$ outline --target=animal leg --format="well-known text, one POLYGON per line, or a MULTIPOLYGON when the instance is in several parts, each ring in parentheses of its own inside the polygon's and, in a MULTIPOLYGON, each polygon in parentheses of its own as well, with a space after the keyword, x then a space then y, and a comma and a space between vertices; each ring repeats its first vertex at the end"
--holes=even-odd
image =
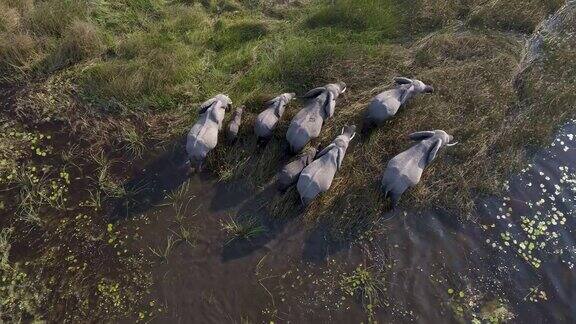
POLYGON ((306 207, 310 204, 311 200, 303 197, 301 197, 301 202, 304 207, 306 207))
POLYGON ((395 192, 391 192, 391 195, 390 195, 392 203, 392 209, 395 210, 396 210, 401 197, 401 194, 399 194, 395 192))
POLYGON ((370 134, 375 127, 377 126, 375 122, 368 116, 365 116, 361 131, 362 135, 370 135, 370 134))
POLYGON ((383 192, 385 200, 388 197, 389 191, 387 188, 387 187, 384 183, 381 188, 383 192))
POLYGON ((188 177, 192 175, 194 171, 194 165, 192 160, 190 158, 185 164, 184 166, 186 167, 187 165, 186 176, 188 177))
POLYGON ((259 147, 263 147, 267 145, 271 138, 272 137, 258 137, 257 140, 257 144, 259 147))

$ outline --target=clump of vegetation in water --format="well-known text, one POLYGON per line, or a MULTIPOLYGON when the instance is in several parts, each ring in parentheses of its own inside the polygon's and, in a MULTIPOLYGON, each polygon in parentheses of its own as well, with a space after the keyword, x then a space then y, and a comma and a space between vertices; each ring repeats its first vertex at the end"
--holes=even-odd
POLYGON ((469 322, 477 324, 484 323, 505 323, 513 319, 515 316, 510 310, 509 306, 505 300, 498 298, 491 300, 484 300, 481 295, 472 289, 468 289, 464 291, 456 291, 449 287, 448 292, 450 299, 449 304, 456 319, 462 322, 469 322))
POLYGON ((260 223, 259 219, 255 217, 250 216, 248 217, 243 217, 240 219, 235 219, 231 218, 227 221, 221 222, 221 228, 229 237, 226 243, 226 245, 236 240, 249 240, 258 236, 266 232, 266 228, 262 225, 260 223))
POLYGON ((359 265, 352 273, 343 275, 340 283, 340 287, 344 293, 344 294, 359 300, 367 313, 369 322, 371 323, 375 321, 375 310, 380 307, 387 306, 383 300, 386 290, 381 274, 374 271, 374 269, 359 265))
POLYGON ((168 235, 166 239, 166 243, 163 245, 156 248, 149 247, 150 251, 163 262, 167 263, 168 259, 174 248, 178 242, 178 240, 175 240, 173 236, 172 235, 168 235))

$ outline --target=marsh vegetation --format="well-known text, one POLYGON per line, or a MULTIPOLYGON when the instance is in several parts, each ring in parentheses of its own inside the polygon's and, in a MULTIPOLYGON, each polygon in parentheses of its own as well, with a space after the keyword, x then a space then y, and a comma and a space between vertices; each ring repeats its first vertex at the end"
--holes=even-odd
MULTIPOLYGON (((329 143, 346 123, 362 124, 363 110, 374 95, 391 86, 392 77, 401 75, 420 79, 436 87, 435 95, 418 97, 382 127, 372 133, 359 135, 357 143, 351 146, 330 191, 315 201, 301 216, 309 227, 326 226, 329 240, 347 241, 365 238, 389 208, 376 185, 387 160, 410 145, 405 135, 418 130, 445 129, 462 143, 443 154, 425 173, 422 183, 405 195, 401 207, 441 209, 461 219, 475 219, 476 199, 503 191, 503 179, 522 168, 535 149, 548 142, 558 126, 573 116, 576 97, 576 59, 573 34, 576 18, 564 29, 544 39, 536 60, 525 65, 525 42, 544 19, 563 5, 565 1, 355 0, 319 1, 297 0, 173 0, 96 0, 0 0, 0 214, 0 267, 2 275, 0 320, 10 322, 37 320, 60 321, 114 320, 136 317, 145 321, 159 308, 148 299, 152 280, 150 265, 154 261, 133 243, 140 238, 128 221, 112 222, 109 216, 113 209, 155 204, 138 200, 151 188, 125 185, 146 163, 166 151, 183 150, 182 138, 196 117, 198 104, 218 93, 227 93, 236 105, 247 105, 236 145, 219 145, 210 155, 206 166, 223 182, 243 182, 256 193, 268 186, 287 158, 284 136, 289 122, 302 103, 291 103, 271 140, 264 149, 258 149, 251 125, 267 100, 287 91, 301 94, 313 87, 344 80, 350 89, 339 100, 334 118, 328 121, 315 145, 329 143)), ((197 229, 187 222, 195 213, 185 186, 166 195, 175 216, 165 241, 149 250, 165 263, 176 244, 195 246, 197 229)), ((360 294, 363 305, 374 305, 384 293, 367 268, 360 268, 343 280, 347 294, 360 294)), ((231 218, 220 225, 230 241, 251 239, 266 232, 259 219, 252 217, 231 218)), ((262 206, 277 219, 294 217, 299 200, 291 192, 262 206)), ((534 236, 538 225, 525 221, 534 236)), ((535 262, 527 251, 527 262, 535 262)))

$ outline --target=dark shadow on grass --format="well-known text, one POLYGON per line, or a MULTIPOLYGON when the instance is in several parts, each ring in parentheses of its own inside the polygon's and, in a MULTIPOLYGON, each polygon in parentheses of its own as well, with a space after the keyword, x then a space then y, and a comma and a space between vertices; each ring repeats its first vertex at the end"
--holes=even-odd
MULTIPOLYGON (((125 219, 144 212, 160 203, 167 195, 180 187, 190 177, 186 174, 188 170, 185 164, 186 156, 184 145, 184 138, 171 145, 171 149, 164 152, 143 167, 135 171, 133 177, 122 185, 125 194, 121 197, 112 199, 108 205, 112 206, 107 214, 110 221, 116 221, 121 219, 125 219)), ((212 176, 206 171, 197 175, 203 180, 208 180, 212 176)))

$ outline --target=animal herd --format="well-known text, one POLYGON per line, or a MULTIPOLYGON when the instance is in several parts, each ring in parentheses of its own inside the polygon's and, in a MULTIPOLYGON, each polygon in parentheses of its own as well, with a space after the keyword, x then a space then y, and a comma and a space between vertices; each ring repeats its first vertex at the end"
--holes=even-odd
MULTIPOLYGON (((301 97, 305 100, 305 105, 293 118, 285 136, 293 153, 300 153, 279 172, 277 182, 281 190, 285 190, 295 184, 303 205, 307 205, 319 195, 328 191, 337 172, 341 166, 350 142, 356 135, 356 125, 345 126, 340 134, 327 146, 321 150, 311 147, 305 148, 308 143, 319 136, 323 125, 334 115, 338 97, 346 91, 346 83, 339 82, 310 90, 301 97)), ((393 208, 396 208, 402 194, 409 188, 414 186, 419 182, 424 169, 433 161, 441 148, 454 145, 452 136, 442 130, 416 132, 409 135, 410 139, 417 141, 415 145, 397 155, 389 161, 382 175, 381 188, 385 196, 391 199, 393 208)), ((229 97, 223 94, 219 94, 200 105, 199 118, 188 133, 186 148, 191 169, 201 170, 207 154, 217 146, 219 133, 222 128, 226 110, 231 109, 232 103, 229 97)), ((376 127, 396 114, 400 108, 416 95, 423 93, 432 93, 435 89, 419 80, 397 76, 394 80, 394 87, 375 96, 366 109, 364 118, 366 127, 376 127)), ((284 93, 267 102, 262 112, 257 116, 254 126, 254 133, 260 141, 265 141, 272 136, 290 101, 296 98, 296 93, 284 93)), ((236 109, 227 130, 227 138, 232 142, 236 140, 241 123, 244 105, 236 109)))

